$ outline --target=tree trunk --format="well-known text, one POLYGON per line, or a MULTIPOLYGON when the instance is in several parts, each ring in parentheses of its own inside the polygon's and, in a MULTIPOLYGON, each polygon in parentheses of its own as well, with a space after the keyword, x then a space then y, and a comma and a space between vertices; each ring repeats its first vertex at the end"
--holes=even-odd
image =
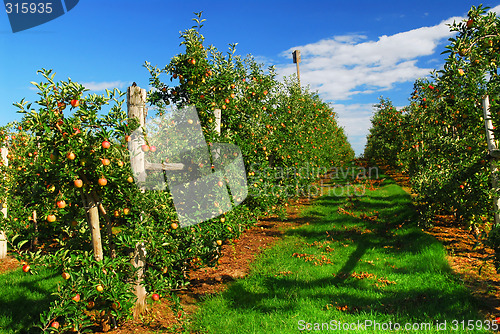
POLYGON ((131 261, 134 267, 138 269, 135 283, 135 287, 134 292, 137 297, 137 299, 133 313, 134 318, 138 320, 139 314, 140 315, 147 310, 146 297, 147 293, 144 285, 142 284, 144 272, 144 268, 146 263, 146 252, 144 243, 136 243, 135 251, 131 254, 133 259, 131 261))
POLYGON ((91 231, 92 241, 94 256, 97 261, 103 261, 103 251, 101 238, 99 218, 99 212, 98 205, 90 194, 85 195, 87 213, 89 225, 91 231))
POLYGON ((35 251, 38 244, 38 228, 37 213, 34 209, 32 219, 33 217, 33 224, 35 232, 35 233, 31 241, 31 251, 35 251))

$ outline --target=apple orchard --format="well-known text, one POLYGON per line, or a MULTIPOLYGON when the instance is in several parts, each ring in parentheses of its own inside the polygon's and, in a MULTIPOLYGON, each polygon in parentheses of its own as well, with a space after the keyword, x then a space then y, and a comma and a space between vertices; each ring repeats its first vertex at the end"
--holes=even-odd
MULTIPOLYGON (((188 269, 217 265, 221 247, 226 241, 235 239, 261 217, 273 214, 283 215, 288 198, 282 195, 265 196, 274 187, 304 189, 320 175, 275 177, 273 173, 258 173, 276 168, 289 169, 307 165, 314 168, 338 166, 353 159, 354 154, 342 128, 338 126, 335 113, 317 94, 299 86, 293 78, 278 83, 273 66, 266 70, 250 56, 243 58, 237 55, 233 44, 227 53, 204 45, 204 38, 196 27, 181 33, 184 52, 172 58, 166 66, 159 68, 146 62, 144 66, 151 76, 147 102, 161 116, 171 107, 195 106, 207 144, 218 142, 237 145, 241 150, 245 166, 254 166, 255 170, 247 170, 248 196, 241 205, 213 219, 181 229, 169 191, 142 191, 134 179, 128 147, 131 133, 138 128, 141 121, 128 115, 123 93, 116 89, 101 95, 88 93, 82 85, 70 80, 57 81, 53 70, 40 69, 42 81, 32 83, 38 91, 38 100, 32 103, 23 100, 16 104, 23 119, 3 127, 0 132, 3 147, 8 148, 7 161, 0 164, 3 181, 0 185, 9 214, 1 219, 0 230, 5 231, 11 251, 24 263, 23 272, 34 275, 40 266, 49 266, 61 274, 64 284, 56 291, 51 306, 40 317, 39 328, 44 331, 75 331, 119 325, 132 316, 140 314, 145 308, 144 290, 154 302, 188 282, 188 269), (215 129, 215 109, 222 110, 220 133, 215 129), (145 250, 142 261, 137 261, 141 248, 145 250)), ((157 151, 157 145, 148 142, 141 149, 146 153, 157 151)), ((201 17, 197 14, 197 23, 201 25, 201 17)))
POLYGON ((400 110, 396 109, 388 99, 381 99, 373 119, 364 156, 396 168, 408 175, 423 225, 431 226, 436 215, 445 215, 453 217, 454 224, 470 229, 478 245, 485 244, 495 250, 494 261, 498 272, 500 265, 500 221, 494 219, 499 209, 497 205, 498 191, 496 184, 498 178, 497 159, 488 146, 486 131, 499 139, 500 132, 495 125, 500 124, 499 84, 498 67, 500 60, 500 22, 495 13, 480 6, 470 8, 467 20, 450 24, 450 30, 456 33, 443 53, 448 55, 442 70, 435 71, 431 79, 420 79, 415 82, 409 105, 400 110), (485 109, 491 113, 492 126, 485 125, 485 109))

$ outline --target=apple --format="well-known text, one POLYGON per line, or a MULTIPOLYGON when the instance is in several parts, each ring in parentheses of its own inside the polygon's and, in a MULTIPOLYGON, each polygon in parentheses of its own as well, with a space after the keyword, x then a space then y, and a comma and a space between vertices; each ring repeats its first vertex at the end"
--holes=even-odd
POLYGON ((262 93, 265 95, 269 94, 268 93, 268 91, 266 90, 262 93))
POLYGON ((152 145, 151 147, 150 145, 150 150, 151 152, 155 152, 157 150, 156 146, 152 145))
POLYGON ((98 184, 102 186, 105 186, 107 183, 107 179, 103 177, 102 177, 98 180, 98 184))
POLYGON ((100 284, 96 286, 96 290, 99 292, 102 292, 104 289, 102 285, 100 284))
POLYGON ((81 298, 79 294, 77 294, 71 299, 74 300, 75 302, 79 302, 81 298))
POLYGON ((119 160, 117 163, 117 164, 119 167, 123 167, 124 165, 123 161, 119 160))
POLYGON ((108 141, 106 140, 102 142, 102 146, 104 149, 108 149, 111 145, 112 144, 108 141))
POLYGON ((62 276, 63 279, 68 280, 70 278, 70 274, 66 272, 63 272, 61 276, 62 276))
POLYGON ((171 228, 175 230, 176 229, 178 228, 178 224, 176 223, 172 223, 171 226, 171 228))
POLYGON ((30 266, 27 264, 25 264, 25 266, 24 264, 22 268, 23 272, 24 272, 26 273, 30 271, 30 266))
POLYGON ((218 181, 218 186, 222 187, 224 184, 222 181, 218 181))
POLYGON ((60 110, 64 110, 66 106, 67 105, 63 102, 58 102, 57 105, 60 110))
POLYGON ((149 147, 147 144, 143 144, 141 147, 142 151, 144 152, 148 152, 150 148, 149 147))
POLYGON ((52 223, 53 222, 57 221, 56 220, 56 216, 52 214, 51 214, 47 216, 47 221, 52 223))
POLYGON ((231 101, 227 98, 223 101, 227 104, 231 103, 229 102, 231 101))
POLYGON ((74 99, 70 101, 72 107, 78 107, 79 105, 79 100, 75 99, 74 99))
POLYGON ((78 179, 74 181, 74 186, 78 188, 81 188, 83 185, 83 181, 80 179, 78 179))
POLYGON ((186 121, 190 124, 193 124, 193 120, 192 119, 188 119, 188 121, 186 121))
POLYGON ((110 164, 110 160, 106 158, 105 158, 101 160, 102 164, 105 166, 111 165, 110 164))
POLYGON ((471 28, 474 24, 474 20, 473 19, 469 19, 466 23, 467 28, 471 28))
POLYGON ((458 72, 460 76, 466 75, 465 74, 464 70, 460 68, 459 70, 458 68, 458 72))
POLYGON ((127 182, 132 183, 134 182, 134 178, 131 176, 130 175, 127 179, 127 182))
POLYGON ((160 298, 159 294, 156 293, 155 292, 152 296, 153 301, 159 301, 160 298))
POLYGON ((61 201, 57 201, 56 203, 59 208, 62 209, 66 207, 66 202, 63 200, 59 200, 61 201))
POLYGON ((196 60, 194 59, 190 59, 189 62, 190 64, 195 65, 196 64, 196 60))
POLYGON ((226 217, 221 217, 220 220, 220 222, 224 223, 226 219, 224 218, 226 217))
POLYGON ((120 215, 120 212, 117 210, 114 211, 114 216, 117 217, 121 216, 120 215))
POLYGON ((51 327, 57 330, 58 328, 59 330, 60 325, 57 321, 53 321, 51 324, 51 327))
POLYGON ((127 215, 130 213, 130 209, 128 208, 124 208, 123 211, 124 214, 127 215))
POLYGON ((126 142, 130 142, 131 138, 128 134, 126 137, 125 135, 125 140, 126 142))
POLYGON ((219 247, 220 246, 222 245, 222 240, 217 240, 216 243, 219 247))

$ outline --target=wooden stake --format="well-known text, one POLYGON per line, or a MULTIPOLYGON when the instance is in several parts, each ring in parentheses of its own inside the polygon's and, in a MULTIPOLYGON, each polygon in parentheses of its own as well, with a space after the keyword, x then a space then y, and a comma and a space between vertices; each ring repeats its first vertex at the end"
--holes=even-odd
MULTIPOLYGON (((0 259, 6 258, 7 254, 7 239, 4 231, 0 231, 0 259)), ((3 147, 2 149, 1 147, 1 152, 2 160, 7 167, 8 163, 7 155, 8 153, 8 148, 3 147)), ((3 198, 5 199, 2 202, 2 207, 1 211, 6 219, 7 216, 7 208, 6 204, 7 198, 3 198)))
MULTIPOLYGON (((482 102, 484 117, 486 136, 489 153, 493 158, 490 163, 490 168, 492 176, 492 187, 496 192, 499 184, 497 174, 498 176, 498 171, 497 160, 500 156, 497 143, 494 136, 493 129, 492 120, 490 110, 489 96, 487 95, 483 97, 482 102)), ((494 216, 496 225, 500 224, 500 199, 498 196, 494 196, 493 201, 495 213, 494 216)))
MULTIPOLYGON (((135 284, 135 294, 137 298, 133 314, 135 319, 138 319, 139 315, 143 313, 147 310, 146 298, 147 292, 144 285, 142 284, 144 272, 144 268, 146 263, 146 252, 144 243, 137 243, 134 251, 131 255, 131 262, 134 267, 138 269, 135 284)), ((127 88, 127 96, 128 118, 138 118, 141 128, 144 128, 146 116, 145 110, 146 96, 146 90, 134 85, 127 88)), ((129 143, 129 150, 131 153, 131 164, 134 171, 139 182, 146 182, 146 168, 145 155, 139 146, 140 144, 134 137, 129 143)), ((145 188, 141 188, 143 193, 145 188)))

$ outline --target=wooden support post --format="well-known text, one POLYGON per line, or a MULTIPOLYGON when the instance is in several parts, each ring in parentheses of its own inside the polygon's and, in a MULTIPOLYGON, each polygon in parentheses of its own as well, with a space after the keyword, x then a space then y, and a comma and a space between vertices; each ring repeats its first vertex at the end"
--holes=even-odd
POLYGON ((296 50, 292 52, 293 58, 293 62, 296 63, 296 67, 298 82, 299 90, 300 88, 300 75, 299 64, 301 61, 301 57, 300 50, 296 50))
MULTIPOLYGON (((0 259, 4 259, 7 255, 7 239, 4 231, 0 231, 0 259)), ((8 148, 2 147, 1 150, 1 154, 4 165, 8 165, 8 161, 7 157, 8 153, 8 148)), ((7 199, 5 196, 2 202, 2 207, 1 212, 3 213, 4 217, 7 217, 7 199)))
MULTIPOLYGON (((498 173, 497 159, 500 158, 500 152, 492 130, 493 130, 492 120, 490 110, 489 96, 487 95, 483 97, 482 102, 484 117, 486 136, 488 148, 490 154, 493 158, 490 163, 490 168, 492 175, 492 186, 493 190, 497 191, 499 186, 498 173)), ((500 199, 498 196, 494 196, 493 201, 495 213, 494 217, 495 219, 495 224, 498 226, 500 223, 500 216, 499 212, 500 208, 500 199)))
MULTIPOLYGON (((134 251, 131 255, 131 262, 134 267, 138 268, 134 291, 137 298, 136 304, 133 313, 135 319, 147 310, 146 298, 147 292, 144 285, 142 284, 144 272, 144 268, 146 263, 146 252, 144 243, 137 243, 134 251)), ((146 100, 146 90, 134 85, 127 88, 127 98, 128 118, 138 118, 141 129, 145 124, 146 114, 145 110, 146 100)), ((131 152, 131 162, 132 168, 136 175, 136 180, 140 182, 146 182, 146 167, 145 156, 140 147, 140 142, 137 141, 138 138, 132 137, 129 143, 129 152, 131 152)), ((144 192, 144 188, 140 189, 144 192)))

